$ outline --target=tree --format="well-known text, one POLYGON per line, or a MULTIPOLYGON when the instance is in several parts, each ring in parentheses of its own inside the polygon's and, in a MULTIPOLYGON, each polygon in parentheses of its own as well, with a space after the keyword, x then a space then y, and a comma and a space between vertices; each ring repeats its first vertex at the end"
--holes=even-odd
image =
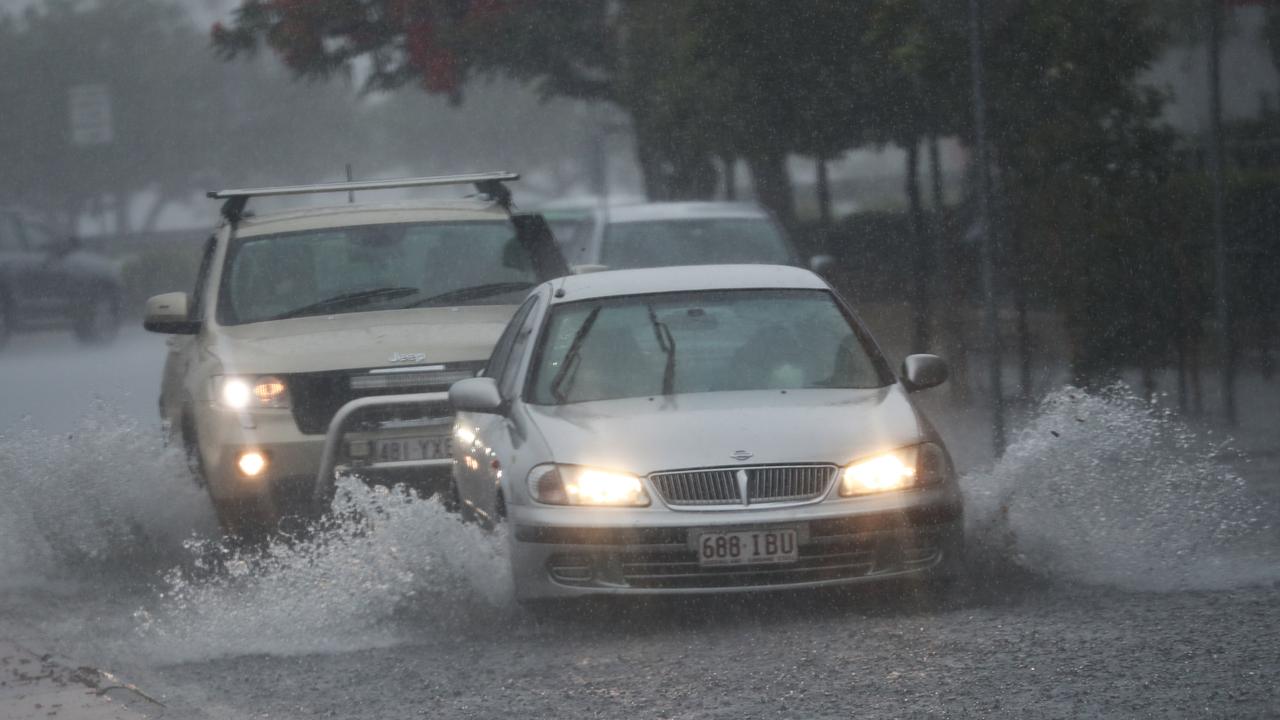
POLYGON ((768 0, 668 2, 552 0, 528 3, 505 0, 320 0, 304 3, 287 0, 244 0, 231 27, 215 28, 214 43, 229 58, 269 46, 302 77, 327 77, 346 71, 358 57, 370 61, 366 89, 390 89, 411 85, 460 100, 469 81, 487 74, 499 74, 534 84, 546 96, 612 102, 630 116, 637 144, 636 153, 652 198, 707 197, 715 190, 715 157, 744 157, 750 166, 760 199, 788 223, 792 220, 791 190, 785 162, 790 152, 834 152, 847 146, 857 134, 854 64, 860 31, 858 5, 826 0, 804 4, 804 11, 768 0))
POLYGON ((874 140, 894 143, 905 150, 905 184, 914 258, 913 351, 924 352, 930 348, 933 311, 932 295, 939 275, 934 268, 936 238, 925 223, 919 175, 919 147, 927 139, 936 145, 938 136, 958 133, 967 126, 966 59, 965 18, 960 4, 940 4, 918 0, 878 0, 873 6, 866 39, 873 62, 868 63, 871 84, 879 101, 874 106, 874 140))
POLYGON ((1004 220, 1011 247, 1006 247, 1006 273, 1035 300, 1035 289, 1046 288, 1065 316, 1071 338, 1075 376, 1079 382, 1101 382, 1124 364, 1148 365, 1168 350, 1168 313, 1176 305, 1164 297, 1165 279, 1173 274, 1160 260, 1170 255, 1155 211, 1171 170, 1171 131, 1159 121, 1165 97, 1137 81, 1164 46, 1165 32, 1148 0, 1036 0, 998 4, 987 40, 990 82, 991 130, 1001 187, 1006 199, 1004 220))

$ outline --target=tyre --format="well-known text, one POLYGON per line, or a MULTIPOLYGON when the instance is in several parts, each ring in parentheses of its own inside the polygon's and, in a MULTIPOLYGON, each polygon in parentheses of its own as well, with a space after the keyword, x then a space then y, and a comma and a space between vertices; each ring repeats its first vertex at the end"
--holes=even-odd
POLYGON ((77 338, 85 344, 108 344, 114 340, 120 327, 121 311, 119 298, 113 293, 108 291, 97 291, 90 296, 75 321, 74 331, 77 338))
POLYGON ((250 501, 219 500, 211 496, 213 507, 224 536, 239 542, 250 544, 262 543, 275 532, 278 522, 259 503, 250 501))

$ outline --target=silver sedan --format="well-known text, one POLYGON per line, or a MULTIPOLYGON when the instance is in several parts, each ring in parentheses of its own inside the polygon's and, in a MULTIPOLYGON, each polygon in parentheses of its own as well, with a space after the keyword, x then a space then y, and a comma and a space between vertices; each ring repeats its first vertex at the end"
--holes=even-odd
POLYGON ((956 572, 963 546, 961 499, 949 454, 910 394, 945 381, 946 365, 934 355, 910 355, 896 377, 864 327, 836 294, 815 274, 793 267, 737 265, 614 271, 559 278, 535 289, 512 319, 481 376, 456 382, 448 395, 458 413, 454 429, 455 488, 463 513, 488 524, 506 523, 517 597, 522 600, 595 594, 701 593, 832 585, 896 577, 942 578, 956 572))

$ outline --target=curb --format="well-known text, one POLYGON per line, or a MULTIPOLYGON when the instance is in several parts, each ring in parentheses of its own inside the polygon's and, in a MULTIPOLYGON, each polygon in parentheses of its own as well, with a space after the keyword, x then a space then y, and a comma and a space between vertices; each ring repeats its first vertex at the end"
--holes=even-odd
POLYGON ((7 639, 0 639, 0 718, 11 720, 139 720, 160 718, 164 714, 165 706, 133 686, 123 682, 108 672, 86 666, 76 667, 49 654, 39 655, 7 639))

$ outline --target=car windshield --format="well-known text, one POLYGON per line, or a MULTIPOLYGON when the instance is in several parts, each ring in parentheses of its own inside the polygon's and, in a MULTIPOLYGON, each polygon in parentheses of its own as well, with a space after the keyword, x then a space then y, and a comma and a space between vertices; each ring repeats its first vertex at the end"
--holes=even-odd
POLYGON ((530 384, 531 403, 547 405, 670 394, 744 390, 776 390, 814 388, 873 388, 888 383, 875 359, 830 293, 822 290, 734 290, 634 296, 557 305, 545 327, 530 384))
POLYGON ((616 269, 728 263, 775 264, 790 264, 795 261, 786 240, 774 223, 764 218, 715 218, 711 219, 677 219, 618 223, 607 226, 601 251, 600 263, 616 269))
POLYGON ((224 274, 220 320, 225 324, 249 323, 289 317, 439 305, 516 303, 538 280, 528 253, 517 241, 513 226, 508 222, 470 221, 466 222, 387 224, 341 227, 243 238, 233 246, 224 274))

